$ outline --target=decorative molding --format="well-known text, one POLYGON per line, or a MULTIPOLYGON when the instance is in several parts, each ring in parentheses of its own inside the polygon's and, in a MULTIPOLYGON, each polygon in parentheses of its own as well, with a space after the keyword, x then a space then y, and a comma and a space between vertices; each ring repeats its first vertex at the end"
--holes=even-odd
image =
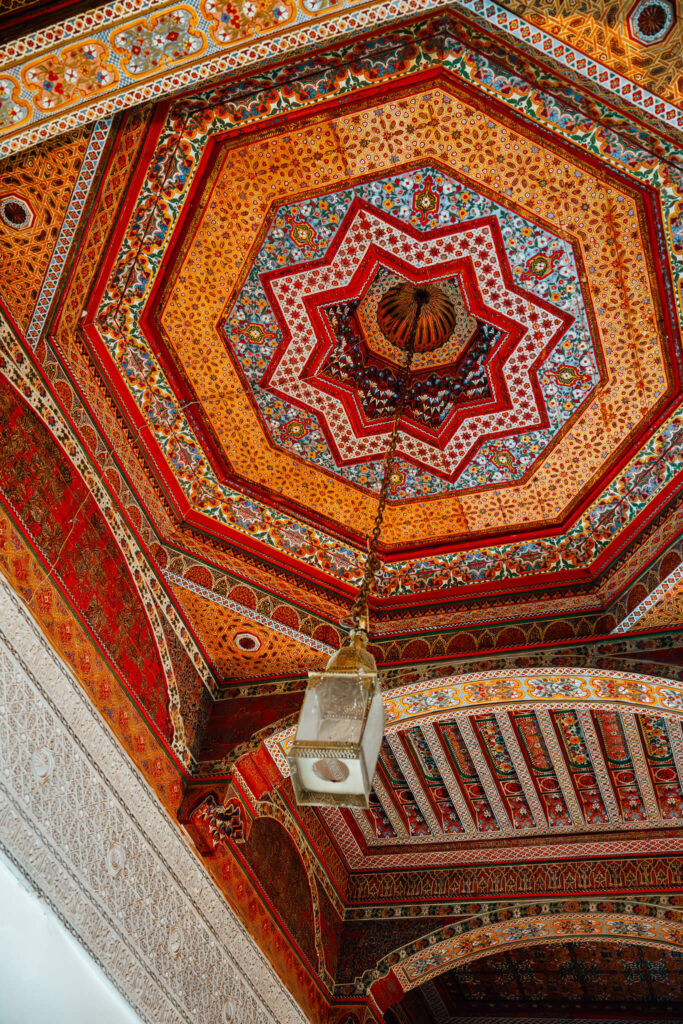
POLYGON ((78 685, 4 580, 0 582, 0 844, 37 892, 47 901, 145 1022, 211 1024, 222 1019, 227 1002, 232 1000, 240 1024, 306 1024, 304 1015, 211 880, 202 865, 78 685))
POLYGON ((440 941, 430 943, 403 959, 394 969, 404 992, 454 967, 506 949, 552 941, 558 942, 596 940, 683 949, 683 933, 679 922, 664 921, 660 916, 634 915, 630 913, 602 913, 595 910, 582 913, 564 911, 553 915, 541 905, 539 909, 546 911, 526 921, 513 913, 513 920, 489 923, 461 934, 456 924, 452 930, 454 934, 440 941))
POLYGON ((167 582, 187 589, 201 597, 218 605, 236 612, 248 620, 265 626, 313 649, 330 655, 335 652, 335 648, 301 632, 294 629, 279 621, 199 584, 171 571, 164 570, 163 575, 167 582))
POLYGON ((630 632, 641 618, 653 609, 656 604, 677 587, 683 579, 683 563, 681 563, 663 580, 612 630, 612 634, 622 634, 630 632))
POLYGON ((99 119, 94 125, 80 171, 43 281, 26 334, 26 341, 34 350, 40 338, 52 303, 54 298, 77 227, 92 186, 97 176, 97 170, 108 139, 112 124, 113 117, 99 119))
POLYGON ((681 725, 681 721, 667 720, 666 725, 672 752, 677 772, 679 784, 683 787, 683 738, 681 725))
MULTIPOLYGON (((149 99, 158 99, 223 74, 256 68, 275 57, 282 57, 308 47, 447 6, 445 0, 334 0, 324 3, 301 0, 297 11, 293 0, 281 5, 285 17, 266 16, 243 26, 244 18, 239 14, 240 29, 224 38, 215 27, 216 16, 195 0, 188 6, 154 0, 118 0, 82 15, 76 15, 0 47, 0 99, 4 100, 0 125, 0 156, 34 145, 39 141, 149 99), (78 72, 78 83, 65 89, 61 97, 40 87, 46 76, 64 77, 67 71, 78 72), (151 53, 139 68, 130 56, 139 36, 152 37, 151 53), (158 41, 174 20, 181 25, 180 39, 172 45, 158 41)), ((683 127, 683 111, 493 1, 461 0, 460 6, 500 32, 504 31, 544 57, 583 77, 668 125, 683 127)))

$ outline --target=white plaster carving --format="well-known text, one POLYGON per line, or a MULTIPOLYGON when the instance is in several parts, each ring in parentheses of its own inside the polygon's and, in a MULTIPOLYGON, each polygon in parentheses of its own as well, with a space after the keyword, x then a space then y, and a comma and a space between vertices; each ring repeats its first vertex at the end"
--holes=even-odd
POLYGON ((108 872, 114 878, 120 874, 125 864, 126 857, 124 848, 120 844, 116 843, 107 852, 105 860, 108 872))
POLYGON ((305 1024, 305 1017, 212 881, 203 866, 66 667, 55 654, 7 583, 0 577, 0 846, 88 951, 144 1021, 156 1024, 213 1024, 224 1019, 224 1006, 232 1000, 234 1024, 305 1024))
POLYGON ((54 759, 51 753, 47 747, 42 747, 35 751, 31 760, 31 766, 34 776, 39 782, 44 783, 48 781, 52 774, 54 769, 54 759))

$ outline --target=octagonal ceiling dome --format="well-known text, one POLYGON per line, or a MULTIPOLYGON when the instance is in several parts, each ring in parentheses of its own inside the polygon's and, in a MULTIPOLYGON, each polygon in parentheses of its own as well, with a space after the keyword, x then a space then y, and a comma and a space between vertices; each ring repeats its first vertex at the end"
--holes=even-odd
POLYGON ((170 134, 146 172, 124 245, 103 273, 93 331, 116 365, 124 402, 137 406, 162 475, 184 522, 224 541, 270 548, 277 557, 342 584, 357 585, 392 423, 403 352, 381 329, 376 311, 383 294, 401 282, 442 289, 456 311, 456 324, 443 344, 415 354, 382 536, 384 593, 397 597, 415 590, 587 566, 632 523, 630 511, 603 529, 620 492, 614 474, 674 394, 677 370, 657 271, 660 236, 650 230, 650 199, 645 186, 576 149, 549 143, 542 132, 456 88, 413 81, 407 94, 365 98, 356 110, 300 119, 290 134, 205 135, 202 119, 179 147, 170 134))

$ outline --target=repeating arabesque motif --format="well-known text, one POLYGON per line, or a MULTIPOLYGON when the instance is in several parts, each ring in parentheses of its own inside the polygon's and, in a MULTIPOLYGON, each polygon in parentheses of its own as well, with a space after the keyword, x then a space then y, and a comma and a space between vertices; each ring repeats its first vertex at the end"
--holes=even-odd
POLYGON ((639 840, 629 835, 628 840, 568 845, 563 849, 555 844, 546 846, 539 860, 526 861, 529 848, 518 858, 478 862, 465 858, 456 865, 433 867, 427 872, 416 872, 415 868, 424 867, 421 850, 412 862, 393 870, 376 871, 372 864, 360 865, 360 870, 350 876, 347 897, 350 906, 357 908, 361 905, 374 908, 373 917, 391 916, 382 911, 382 905, 406 905, 417 900, 432 907, 431 914, 450 913, 454 900, 482 900, 482 892, 491 900, 503 897, 532 899, 594 891, 627 892, 670 889, 680 892, 682 878, 677 845, 659 840, 639 840))
MULTIPOLYGON (((403 593, 416 585, 421 588, 568 568, 597 555, 673 476, 681 465, 679 426, 676 416, 662 426, 637 457, 606 490, 592 508, 564 537, 446 556, 430 561, 391 564, 386 570, 380 587, 385 594, 403 593)), ((527 84, 493 70, 483 75, 484 58, 456 46, 443 60, 444 66, 500 95, 514 108, 533 114, 537 121, 582 144, 587 151, 628 170, 634 176, 659 188, 665 211, 676 201, 682 185, 670 167, 651 155, 628 147, 610 130, 590 124, 583 116, 571 115, 545 94, 530 94, 527 84)), ((213 94, 211 108, 206 100, 175 108, 158 148, 151 174, 140 195, 140 204, 160 203, 166 219, 177 217, 207 137, 234 121, 271 114, 292 105, 292 98, 270 91, 265 109, 255 96, 246 106, 244 101, 230 102, 229 93, 213 94)), ((226 495, 221 503, 218 485, 207 470, 205 491, 214 495, 215 509, 231 526, 351 582, 358 581, 360 553, 321 534, 236 493, 226 495)), ((166 222, 147 240, 139 260, 134 259, 135 219, 110 286, 120 308, 115 322, 102 317, 113 352, 117 355, 132 326, 133 312, 141 307, 170 232, 166 222), (121 296, 121 282, 131 277, 134 284, 121 296)), ((173 404, 172 391, 151 354, 139 338, 128 356, 154 375, 160 395, 173 404)), ((175 434, 183 438, 195 491, 202 455, 187 423, 175 416, 175 434)), ((420 49, 402 70, 427 66, 431 57, 420 49)), ((167 434, 159 440, 169 455, 173 448, 167 434)), ((374 61, 365 72, 375 79, 378 72, 374 61)), ((356 74, 355 83, 363 81, 363 75, 356 74)))
MULTIPOLYGON (((399 157, 406 161, 429 146, 429 115, 436 133, 458 132, 457 159, 449 152, 448 161, 472 169, 477 159, 469 144, 480 142, 479 131, 467 124, 472 112, 466 107, 453 118, 446 99, 435 90, 421 97, 376 107, 371 121, 354 117, 329 120, 324 136, 319 125, 298 131, 296 148, 258 145, 231 152, 229 173, 219 177, 211 189, 221 216, 203 220, 183 265, 192 265, 200 248, 222 256, 212 260, 212 269, 238 261, 222 239, 224 222, 239 225, 242 253, 261 228, 260 215, 271 180, 246 202, 235 202, 235 184, 248 182, 255 163, 267 155, 277 163, 281 189, 289 191, 293 202, 275 210, 223 327, 272 441, 297 459, 282 458, 279 478, 271 456, 266 474, 259 429, 235 421, 235 400, 228 411, 209 381, 226 373, 216 347, 196 335, 186 342, 187 306, 210 306, 188 274, 180 297, 172 290, 161 320, 197 390, 206 395, 205 408, 220 436, 245 435, 249 438, 247 466, 238 461, 239 449, 232 456, 236 471, 286 494, 301 487, 313 502, 317 493, 310 474, 300 483, 302 459, 360 487, 377 492, 394 396, 381 416, 382 431, 367 430, 354 412, 373 383, 364 366, 348 403, 331 393, 324 369, 312 376, 302 371, 310 360, 320 363, 330 338, 312 323, 300 292, 320 293, 321 306, 331 285, 339 304, 341 286, 353 282, 355 269, 373 267, 364 247, 371 240, 389 261, 392 253, 413 266, 441 277, 454 260, 487 267, 478 284, 492 317, 501 311, 522 324, 535 324, 534 345, 522 349, 513 365, 487 368, 498 389, 505 380, 513 408, 500 401, 493 411, 489 392, 479 398, 482 415, 477 417, 476 396, 469 394, 468 416, 462 423, 449 414, 457 410, 457 392, 449 387, 449 374, 439 377, 432 357, 417 354, 420 373, 431 369, 430 389, 449 396, 426 407, 446 421, 445 429, 426 441, 412 429, 400 434, 392 499, 425 497, 518 480, 528 472, 601 380, 572 251, 565 239, 528 221, 436 168, 427 167, 347 186, 345 182, 366 164, 365 148, 372 147, 375 170, 399 157), (315 174, 317 186, 336 183, 336 190, 295 202, 301 182, 289 173, 310 146, 329 159, 335 145, 344 148, 344 160, 315 174), (419 216, 409 211, 427 179, 439 189, 432 217, 419 216), (532 365, 545 350, 551 350, 537 373, 543 400, 538 405, 529 378, 532 365), (303 252, 290 222, 314 232, 317 247, 303 252), (412 146, 404 137, 411 110, 422 129, 412 146), (479 444, 513 426, 514 438, 479 444), (527 265, 535 258, 540 268, 524 283, 527 265), (516 290, 512 292, 504 274, 509 262, 516 290), (334 248, 334 255, 323 259, 326 247, 334 248), (534 300, 553 303, 552 311, 534 300), (324 416, 324 431, 316 419, 324 416)), ((401 523, 415 542, 424 530, 402 510, 401 523)), ((390 544, 400 539, 389 510, 384 534, 390 544)), ((457 532, 457 512, 449 501, 448 529, 457 532)), ((359 496, 356 490, 343 504, 353 504, 352 519, 357 519, 359 496)), ((463 502, 462 529, 471 519, 472 509, 463 502)), ((618 407, 621 398, 608 386, 610 400, 618 407)), ((620 347, 618 341, 608 352, 611 364, 620 347)), ((375 385, 385 406, 382 376, 375 385)), ((429 522, 435 526, 435 508, 430 504, 429 522)), ((215 290, 230 289, 227 280, 215 290)))
POLYGON ((464 935, 444 940, 412 954, 394 968, 405 991, 455 966, 492 953, 496 950, 546 941, 564 941, 568 939, 607 938, 617 941, 667 946, 683 950, 683 928, 679 922, 675 923, 658 919, 654 907, 651 916, 639 916, 593 912, 559 914, 555 916, 538 915, 531 920, 516 920, 488 925, 464 935))
POLYGON ((636 6, 629 0, 620 0, 616 5, 607 0, 586 0, 578 11, 570 0, 540 0, 531 7, 522 0, 508 0, 507 6, 509 11, 528 20, 536 26, 573 45, 619 71, 634 82, 654 89, 661 96, 679 104, 676 81, 679 71, 679 59, 683 41, 683 27, 679 19, 674 20, 673 27, 663 42, 650 49, 637 45, 632 36, 632 19, 636 6))
MULTIPOLYGON (((162 95, 226 71, 254 64, 278 54, 368 28, 444 5, 437 0, 400 0, 356 7, 358 0, 299 0, 298 11, 292 0, 239 0, 235 3, 207 0, 185 6, 170 3, 161 11, 140 0, 120 0, 29 35, 0 50, 0 66, 12 71, 24 70, 36 53, 42 53, 42 62, 53 69, 54 79, 46 79, 51 99, 61 99, 53 84, 66 77, 65 54, 74 54, 77 63, 85 66, 85 95, 92 93, 95 102, 79 101, 79 92, 71 91, 67 111, 78 104, 77 113, 60 115, 61 102, 46 110, 33 105, 28 84, 22 93, 18 79, 11 74, 0 79, 0 134, 8 134, 33 119, 40 123, 0 145, 0 151, 9 152, 146 99, 162 95), (117 32, 128 41, 131 71, 102 72, 102 68, 88 68, 98 47, 115 49, 117 32), (177 19, 197 25, 196 31, 177 31, 177 19), (152 83, 144 79, 155 71, 162 76, 152 83), (71 47, 59 54, 59 45, 72 40, 71 47)), ((575 48, 577 19, 545 11, 532 23, 526 20, 527 9, 514 13, 493 2, 463 0, 462 6, 496 28, 508 32, 524 50, 552 57, 575 82, 581 78, 639 107, 645 116, 681 126, 683 115, 675 105, 679 94, 672 73, 678 53, 675 29, 665 53, 659 46, 655 63, 625 31, 625 9, 615 31, 602 0, 594 0, 593 17, 580 16, 578 29, 587 34, 591 56, 575 48), (606 25, 609 44, 604 46, 606 25)))
POLYGON ((193 762, 181 710, 184 702, 179 691, 175 671, 162 621, 166 617, 183 644, 206 686, 210 688, 214 685, 213 675, 174 607, 165 601, 156 575, 140 548, 129 526, 118 512, 103 478, 94 472, 88 455, 55 400, 45 387, 5 320, 0 318, 0 371, 18 390, 67 452, 109 524, 122 555, 126 561, 155 637, 160 658, 167 680, 171 721, 173 726, 173 750, 187 767, 193 762))
POLYGON ((27 104, 19 100, 21 89, 20 83, 13 77, 0 77, 0 130, 14 128, 26 122, 29 118, 29 108, 27 104))
POLYGON ((41 296, 42 286, 51 261, 55 257, 60 233, 90 147, 91 129, 85 128, 46 143, 41 152, 42 159, 36 160, 33 153, 19 153, 5 160, 0 167, 0 194, 14 194, 34 212, 34 222, 29 230, 19 232, 0 222, 0 241, 2 298, 21 330, 26 332, 41 296))
POLYGON ((120 0, 0 47, 0 70, 10 72, 0 77, 0 135, 13 135, 0 152, 8 152, 148 98, 155 98, 219 73, 236 69, 311 43, 319 34, 322 42, 348 31, 389 22, 418 11, 442 6, 442 0, 403 0, 397 4, 374 0, 355 15, 358 0, 299 0, 298 7, 294 0, 195 0, 185 5, 169 2, 162 7, 132 0, 120 0), (17 136, 16 130, 30 122, 43 124, 17 136), (333 15, 319 33, 316 26, 320 15, 333 15), (268 37, 258 49, 244 46, 264 35, 268 37), (79 108, 76 114, 55 119, 54 114, 79 108), (222 56, 224 50, 238 47, 239 56, 222 56), (58 46, 70 39, 69 46, 58 46))
POLYGON ((51 54, 23 69, 22 76, 27 88, 33 90, 32 100, 38 111, 48 111, 70 104, 78 97, 86 97, 102 88, 115 84, 118 79, 118 74, 111 64, 107 63, 108 51, 106 46, 98 42, 91 42, 80 46, 66 49, 59 54, 51 54))
POLYGON ((421 681, 384 694, 385 710, 389 730, 404 728, 407 722, 433 720, 456 708, 494 705, 512 700, 516 703, 559 702, 595 704, 600 706, 626 704, 643 711, 654 708, 671 717, 683 717, 683 686, 668 679, 657 679, 619 672, 602 673, 597 670, 549 668, 541 672, 527 673, 522 668, 504 672, 483 672, 434 683, 421 681))
MULTIPOLYGON (((415 662, 428 657, 442 657, 456 650, 463 655, 462 641, 465 637, 472 652, 478 649, 489 651, 527 638, 528 643, 542 643, 548 628, 553 636, 558 623, 526 625, 518 620, 536 620, 545 615, 564 613, 574 615, 561 623, 565 636, 586 637, 608 631, 627 613, 630 590, 636 586, 643 595, 656 588, 680 558, 680 540, 661 551, 662 545, 680 529, 681 511, 674 506, 664 520, 640 538, 624 564, 618 562, 614 572, 604 574, 595 590, 580 594, 544 595, 541 599, 504 601, 496 605, 497 624, 492 625, 492 606, 488 601, 482 606, 470 599, 465 607, 434 607, 427 616, 408 610, 386 616, 375 614, 373 651, 379 663, 409 657, 415 662), (398 640, 382 635, 400 630, 410 634, 426 629, 439 630, 439 634, 416 641, 410 636, 398 640), (605 611, 606 600, 612 592, 605 579, 615 588, 623 588, 616 602, 605 611), (633 570, 647 559, 649 563, 643 574, 634 581, 633 570), (590 609, 590 616, 576 614, 590 609), (518 624, 510 629, 511 620, 518 624)), ((302 642, 321 641, 330 654, 341 640, 341 632, 314 615, 296 609, 287 602, 288 591, 281 581, 277 581, 278 599, 265 595, 253 583, 248 587, 221 568, 201 562, 189 556, 175 555, 173 572, 167 578, 179 586, 192 589, 206 599, 292 636, 291 630, 302 635, 302 642)), ((643 641, 624 640, 609 646, 609 653, 644 652, 643 641)), ((320 611, 335 620, 342 615, 342 604, 335 607, 321 605, 320 611)), ((499 655, 496 664, 486 664, 488 669, 514 661, 515 655, 499 655)), ((654 672, 675 677, 675 667, 663 665, 654 672)), ((455 670, 452 664, 439 666, 438 674, 445 676, 455 670)), ((593 658, 603 658, 608 649, 594 650, 593 658)), ((674 640, 660 637, 658 643, 671 646, 674 640)), ((552 664, 552 653, 548 650, 545 662, 534 662, 552 664)), ((471 671, 473 666, 465 664, 462 671, 471 671)), ((426 671, 416 665, 410 671, 426 671)))
MULTIPOLYGON (((70 358, 74 359, 80 370, 84 366, 82 358, 77 349, 73 348, 70 330, 61 331, 61 343, 69 353, 70 358)), ((655 534, 648 534, 648 540, 645 546, 641 544, 636 553, 640 559, 655 551, 656 545, 660 543, 659 537, 662 530, 658 529, 655 534)), ((138 474, 137 485, 140 491, 150 500, 154 498, 154 493, 145 479, 138 474)), ((630 571, 628 562, 625 567, 623 562, 615 579, 615 586, 622 585, 626 568, 630 571)), ((285 593, 292 591, 284 577, 280 573, 277 584, 278 589, 285 593)), ((116 436, 117 426, 108 415, 107 420, 107 429, 114 432, 112 436, 116 436)), ((132 450, 128 445, 121 449, 124 459, 128 459, 129 454, 132 450)), ((69 295, 69 303, 72 308, 78 300, 78 296, 69 295)), ((673 528, 679 516, 673 516, 666 520, 673 528)), ((530 613, 535 614, 540 605, 527 606, 530 613)), ((250 568, 251 573, 257 573, 257 567, 252 561, 250 568)), ((584 604, 592 602, 590 597, 579 598, 584 604)), ((331 614, 334 619, 339 613, 331 608, 331 614)), ((566 598, 562 603, 563 607, 570 607, 566 598)), ((193 543, 198 553, 201 551, 194 540, 193 543)), ((611 575, 603 576, 603 581, 611 579, 611 575)), ((263 578, 263 572, 258 570, 259 578, 263 578)), ((150 533, 149 541, 155 540, 150 533)), ((222 584, 219 580, 218 586, 220 591, 222 584)), ((601 594, 604 589, 604 581, 601 587, 601 594)), ((77 321, 72 318, 72 325, 77 321)))
MULTIPOLYGON (((594 920, 632 920, 635 925, 633 931, 625 928, 625 934, 638 934, 637 922, 643 918, 655 922, 665 922, 674 930, 682 924, 680 898, 675 892, 664 892, 654 896, 646 893, 616 898, 562 897, 463 904, 455 903, 441 910, 456 918, 455 922, 438 928, 414 941, 406 943, 380 959, 375 966, 356 978, 353 987, 356 992, 366 991, 374 982, 383 979, 393 967, 397 977, 404 981, 404 972, 409 975, 424 965, 415 957, 415 953, 441 947, 435 962, 446 964, 448 947, 466 955, 487 948, 487 939, 481 941, 485 929, 491 927, 495 936, 499 927, 507 924, 521 926, 524 931, 503 932, 508 940, 515 933, 518 939, 526 936, 532 944, 537 933, 533 927, 526 932, 526 927, 537 922, 552 920, 555 926, 549 931, 539 933, 547 938, 564 933, 567 939, 581 931, 576 918, 586 921, 589 915, 594 920), (465 941, 462 946, 457 945, 459 940, 465 941)), ((602 931, 599 926, 594 934, 588 928, 583 934, 598 939, 602 931)), ((618 939, 619 932, 616 928, 612 934, 618 939)))
POLYGON ((182 1022, 239 1021, 244 1024, 303 1024, 305 1016, 210 879, 201 864, 62 662, 58 659, 5 582, 0 583, 1 622, 0 693, 0 845, 101 966, 144 1021, 182 1022))

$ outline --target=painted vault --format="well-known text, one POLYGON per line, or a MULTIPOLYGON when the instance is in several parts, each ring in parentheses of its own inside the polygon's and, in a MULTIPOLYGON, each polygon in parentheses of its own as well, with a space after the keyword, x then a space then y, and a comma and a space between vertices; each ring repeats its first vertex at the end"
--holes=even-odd
POLYGON ((526 1013, 542 1021, 607 1013, 632 1021, 655 1004, 662 1020, 683 1019, 679 974, 683 948, 683 772, 682 475, 683 133, 680 19, 674 0, 585 4, 584 14, 537 5, 294 2, 136 6, 137 21, 109 26, 105 9, 66 4, 58 50, 49 49, 44 4, 22 5, 29 34, 16 42, 19 4, 1 3, 0 162, 0 568, 79 681, 314 1024, 416 1024, 526 1013), (454 326, 442 345, 418 352, 410 373, 372 603, 372 649, 381 670, 388 724, 368 811, 297 808, 285 758, 309 669, 320 669, 338 645, 363 569, 405 352, 383 329, 377 304, 400 281, 441 288, 454 305, 454 326))

